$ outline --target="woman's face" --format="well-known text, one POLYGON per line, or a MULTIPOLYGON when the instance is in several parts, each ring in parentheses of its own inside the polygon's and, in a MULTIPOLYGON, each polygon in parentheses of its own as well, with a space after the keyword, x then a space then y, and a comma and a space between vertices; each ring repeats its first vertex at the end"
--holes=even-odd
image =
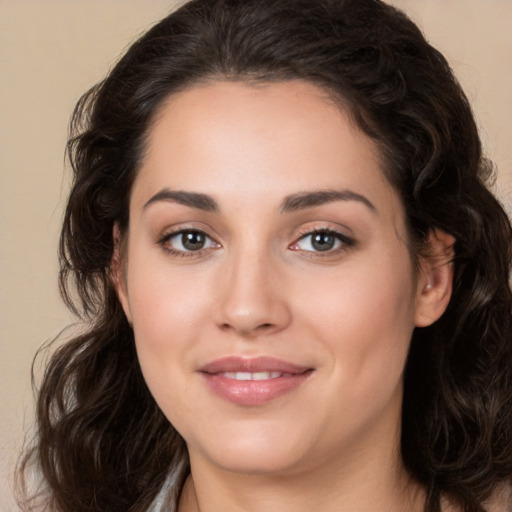
POLYGON ((251 473, 288 473, 325 464, 396 455, 398 450, 403 371, 413 328, 421 322, 424 278, 413 271, 401 201, 384 177, 374 143, 312 84, 294 81, 253 86, 242 83, 216 82, 171 96, 150 128, 147 151, 133 187, 125 263, 119 287, 121 301, 134 330, 138 354, 145 379, 159 406, 187 443, 192 463, 251 473))

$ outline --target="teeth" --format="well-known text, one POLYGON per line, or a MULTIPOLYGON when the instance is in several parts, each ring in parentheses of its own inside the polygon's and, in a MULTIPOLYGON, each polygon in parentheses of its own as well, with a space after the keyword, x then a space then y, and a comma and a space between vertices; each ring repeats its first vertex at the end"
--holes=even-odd
POLYGON ((279 372, 257 372, 253 373, 247 372, 224 372, 219 375, 227 378, 241 381, 258 380, 266 380, 278 378, 286 374, 279 372))
POLYGON ((252 374, 252 380, 265 380, 277 378, 283 375, 279 372, 258 372, 252 374))

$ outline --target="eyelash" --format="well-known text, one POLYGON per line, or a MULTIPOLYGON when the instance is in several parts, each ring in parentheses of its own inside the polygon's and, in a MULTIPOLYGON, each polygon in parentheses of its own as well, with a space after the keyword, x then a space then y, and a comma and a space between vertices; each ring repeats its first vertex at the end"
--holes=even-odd
MULTIPOLYGON (((323 228, 305 229, 300 231, 296 241, 289 246, 290 250, 299 251, 311 257, 327 257, 340 252, 346 251, 355 245, 355 240, 340 232, 332 228, 323 228), (308 237, 312 237, 318 234, 332 236, 339 242, 340 246, 333 249, 329 249, 324 251, 305 250, 300 248, 291 249, 294 246, 308 237)), ((202 256, 209 249, 222 247, 219 243, 214 240, 203 231, 199 229, 179 229, 179 230, 168 233, 161 237, 157 242, 166 252, 174 256, 185 258, 202 256), (196 250, 184 250, 176 249, 169 244, 170 240, 186 233, 203 235, 209 241, 217 246, 206 247, 196 250)))
POLYGON ((166 234, 157 241, 157 244, 161 246, 170 255, 184 258, 191 257, 197 257, 204 254, 204 252, 216 247, 206 247, 196 250, 184 250, 176 249, 169 244, 170 240, 174 238, 187 233, 203 235, 207 241, 208 239, 219 247, 221 246, 201 229, 188 228, 190 229, 181 229, 166 234))
POLYGON ((335 255, 346 251, 355 246, 356 242, 354 239, 339 231, 330 227, 324 227, 318 228, 319 227, 311 229, 305 229, 299 232, 299 236, 295 242, 291 245, 297 245, 299 242, 304 240, 308 237, 312 237, 317 234, 333 236, 338 243, 339 241, 339 246, 335 248, 324 251, 315 251, 303 250, 299 248, 293 250, 301 251, 309 257, 321 258, 335 255))

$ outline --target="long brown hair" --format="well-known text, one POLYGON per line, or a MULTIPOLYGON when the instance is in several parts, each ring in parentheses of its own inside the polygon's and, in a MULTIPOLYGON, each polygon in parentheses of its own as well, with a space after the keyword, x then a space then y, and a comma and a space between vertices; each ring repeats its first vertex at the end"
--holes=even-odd
POLYGON ((60 282, 62 294, 69 307, 85 321, 85 331, 56 350, 46 369, 37 404, 38 429, 35 443, 19 464, 22 478, 35 462, 43 477, 40 496, 48 510, 63 512, 145 511, 173 469, 176 475, 171 498, 176 498, 189 468, 184 441, 159 410, 144 381, 135 352, 133 335, 116 296, 110 272, 115 222, 124 233, 129 223, 128 206, 131 187, 143 156, 148 127, 165 98, 198 82, 214 80, 261 81, 307 80, 323 88, 344 105, 362 130, 378 143, 388 178, 402 198, 414 247, 420 252, 429 230, 438 228, 456 237, 453 296, 445 314, 434 326, 414 331, 405 377, 401 454, 408 470, 429 491, 425 511, 440 511, 440 495, 448 495, 466 512, 484 511, 483 504, 499 483, 512 477, 512 295, 508 281, 512 257, 512 230, 504 210, 486 187, 492 167, 483 157, 478 132, 467 100, 443 56, 428 43, 419 30, 402 12, 377 0, 192 0, 156 25, 131 46, 105 80, 84 95, 74 111, 68 151, 75 177, 65 215, 60 244, 60 282))

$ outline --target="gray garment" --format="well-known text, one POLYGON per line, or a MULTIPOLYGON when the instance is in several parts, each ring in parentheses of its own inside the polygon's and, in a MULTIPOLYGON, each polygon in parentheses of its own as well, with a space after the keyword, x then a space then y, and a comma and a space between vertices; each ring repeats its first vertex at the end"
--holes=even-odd
POLYGON ((151 504, 147 512, 177 512, 182 483, 184 480, 184 476, 188 471, 188 461, 183 461, 171 470, 166 479, 160 491, 151 504))

